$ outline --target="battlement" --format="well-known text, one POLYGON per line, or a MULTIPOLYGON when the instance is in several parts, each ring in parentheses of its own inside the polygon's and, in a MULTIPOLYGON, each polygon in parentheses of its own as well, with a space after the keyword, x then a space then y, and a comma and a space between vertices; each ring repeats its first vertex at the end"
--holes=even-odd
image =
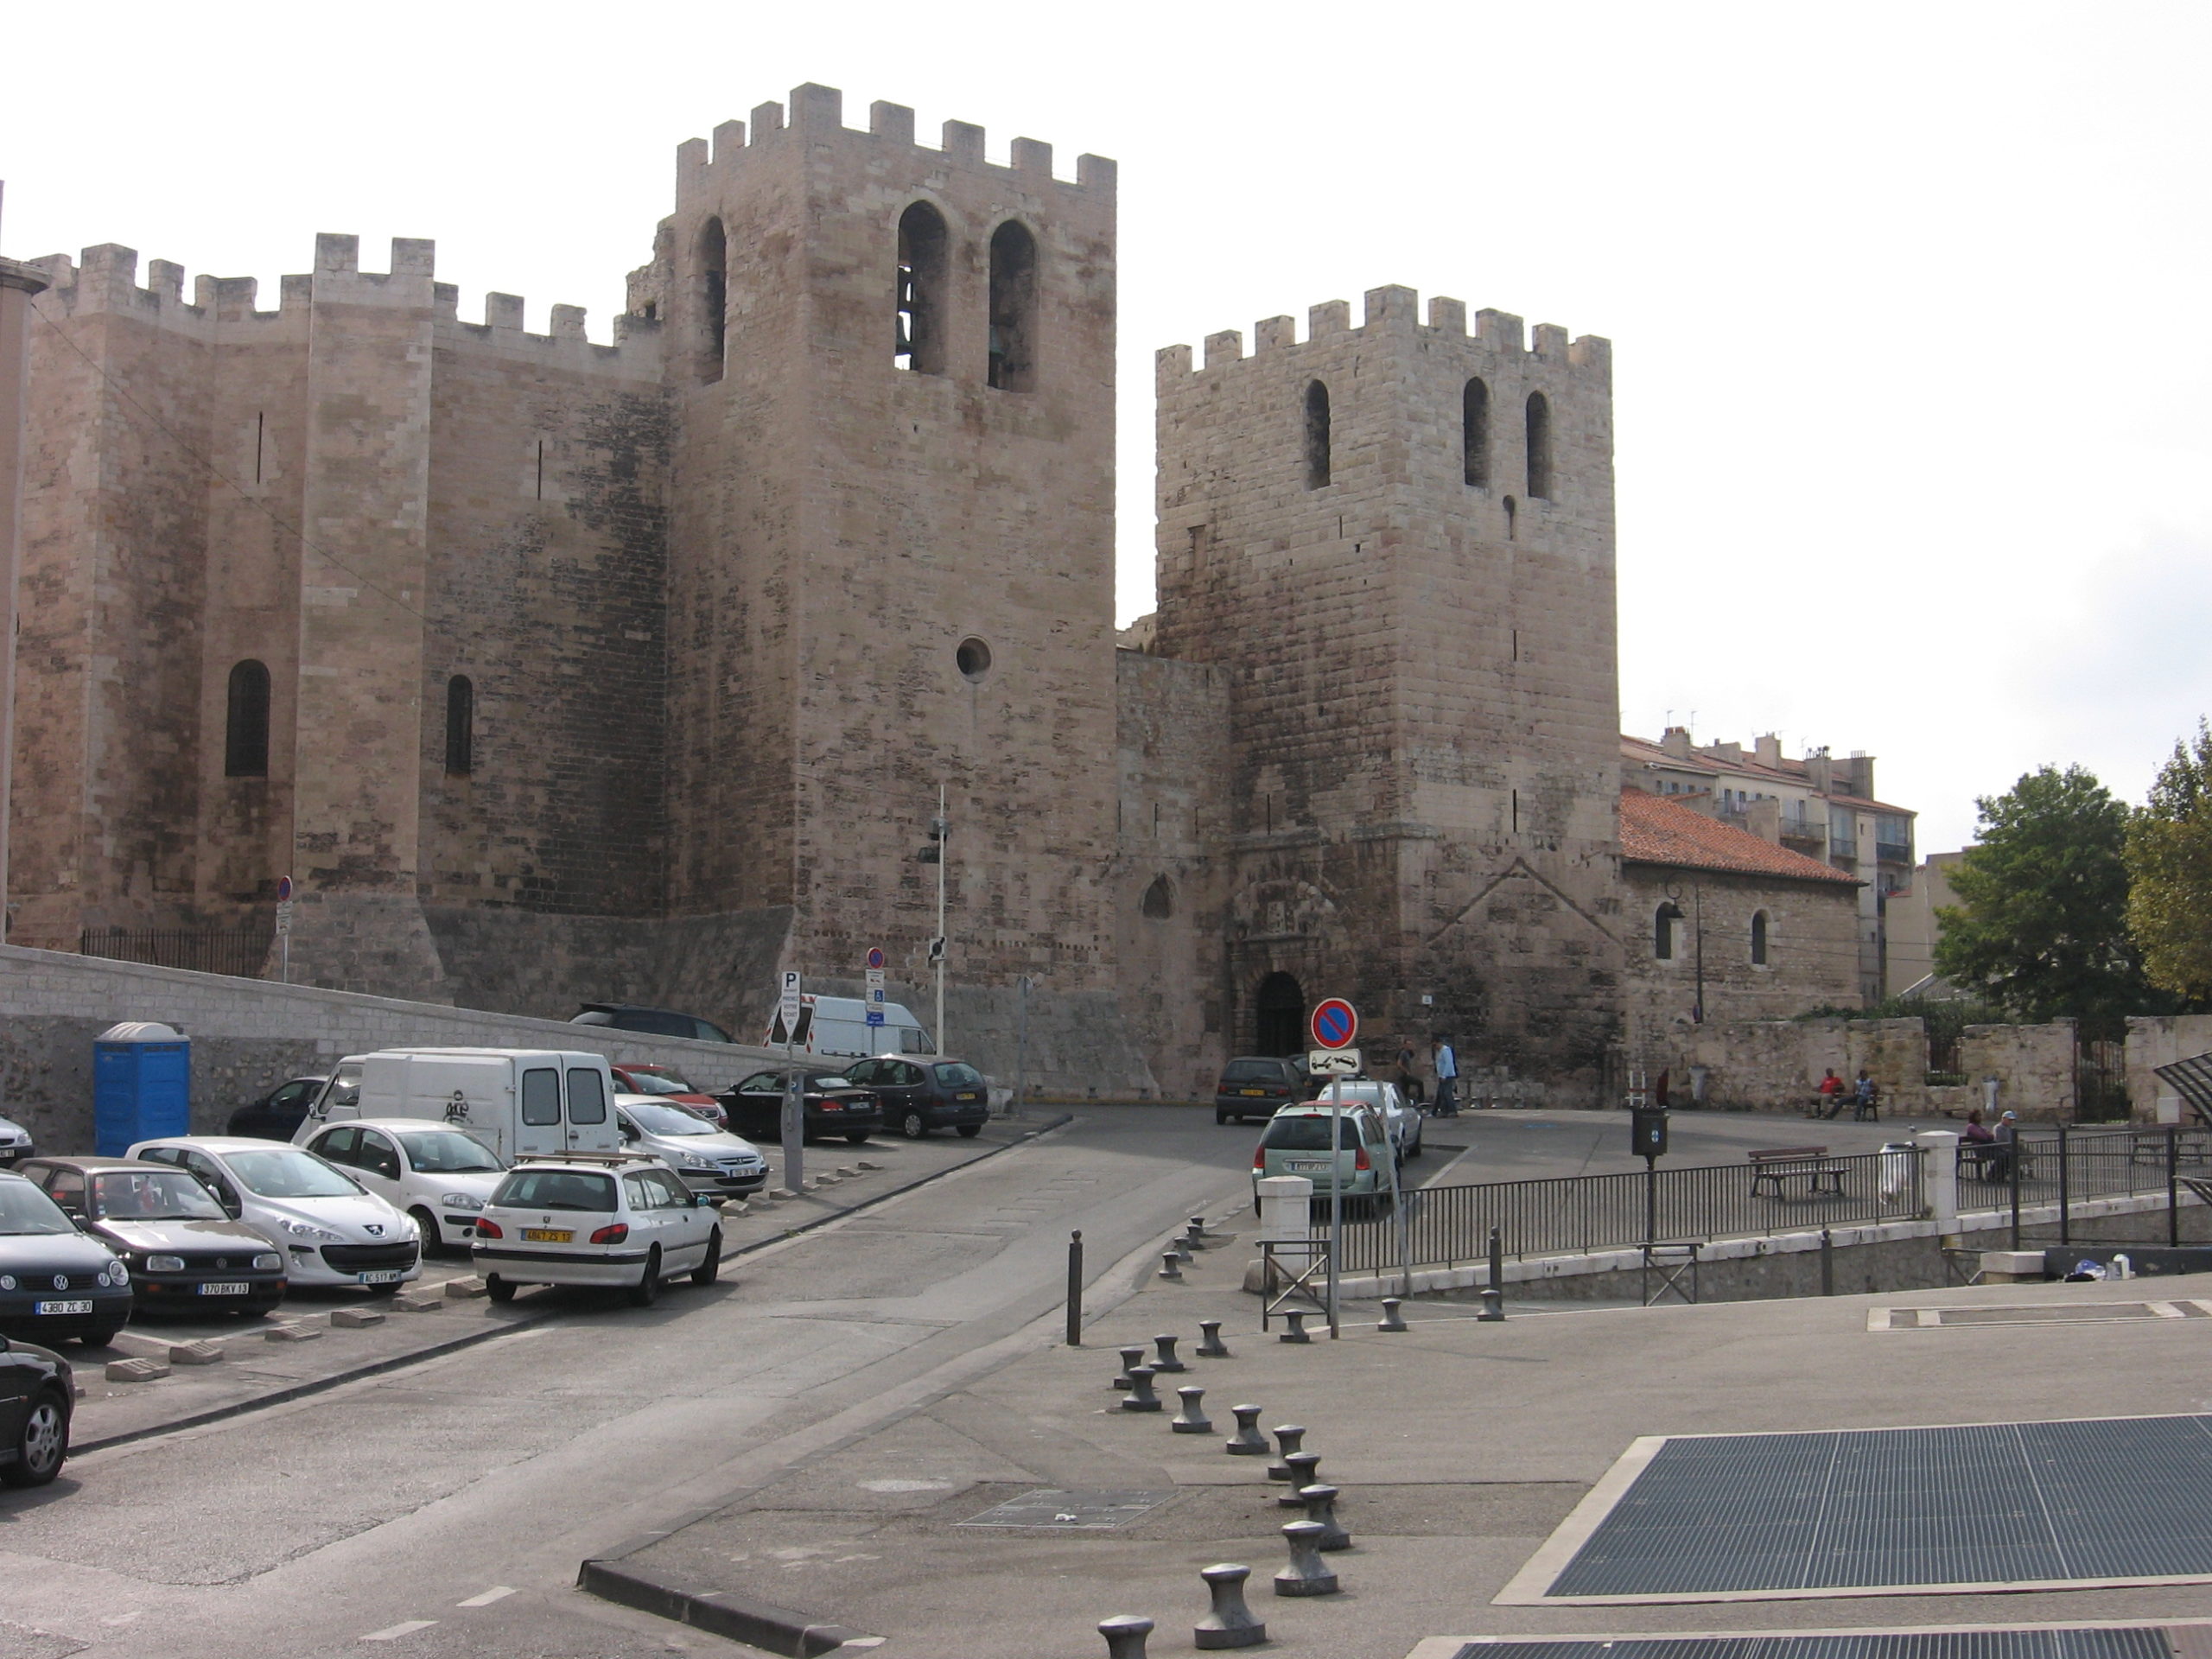
POLYGON ((750 157, 774 154, 795 141, 817 143, 841 139, 866 140, 938 155, 945 163, 1039 189, 1049 188, 1111 200, 1117 188, 1117 164, 1110 159, 1086 153, 1078 156, 1073 181, 1054 176, 1052 145, 1023 137, 1013 140, 1007 166, 986 160, 984 128, 954 119, 943 123, 938 147, 918 143, 914 112, 910 107, 880 100, 871 104, 869 124, 865 130, 843 124, 842 91, 810 83, 793 89, 787 104, 766 102, 752 110, 748 121, 728 120, 714 128, 712 142, 694 137, 677 146, 677 203, 708 189, 713 178, 725 168, 744 166, 750 157))
POLYGON ((1202 363, 1188 345, 1171 345, 1155 353, 1156 375, 1160 391, 1168 391, 1194 374, 1265 363, 1271 368, 1311 351, 1332 351, 1351 339, 1370 346, 1396 339, 1408 344, 1452 341, 1472 356, 1556 363, 1605 383, 1611 378, 1611 343, 1604 336, 1586 335, 1570 340, 1567 330, 1553 324, 1537 324, 1525 341, 1522 317, 1492 309, 1477 311, 1471 335, 1465 302, 1443 296, 1431 297, 1425 324, 1418 319, 1418 295, 1412 289, 1393 285, 1366 291, 1362 324, 1352 326, 1350 302, 1333 299, 1309 308, 1306 338, 1300 341, 1294 320, 1286 315, 1261 320, 1254 327, 1255 350, 1246 355, 1242 331, 1228 330, 1206 336, 1202 363))

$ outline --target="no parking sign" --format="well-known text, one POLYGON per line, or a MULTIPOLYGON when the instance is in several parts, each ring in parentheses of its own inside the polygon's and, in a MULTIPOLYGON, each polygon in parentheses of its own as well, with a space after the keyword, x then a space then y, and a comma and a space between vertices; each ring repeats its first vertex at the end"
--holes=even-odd
POLYGON ((1310 1019, 1311 1033, 1316 1046, 1325 1050, 1340 1050, 1350 1046, 1357 1035, 1358 1022, 1356 1009, 1346 1001, 1339 997, 1323 1000, 1315 1008, 1310 1019))

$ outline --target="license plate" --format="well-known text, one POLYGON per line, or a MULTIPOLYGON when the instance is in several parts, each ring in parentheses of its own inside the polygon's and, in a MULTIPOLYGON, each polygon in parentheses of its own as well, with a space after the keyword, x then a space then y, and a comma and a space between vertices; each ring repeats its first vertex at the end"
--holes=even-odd
POLYGON ((87 1315, 92 1312, 92 1302, 89 1300, 37 1301, 34 1306, 35 1313, 40 1315, 87 1315))
POLYGON ((953 1097, 956 1102, 962 1103, 973 1103, 980 1097, 973 1091, 957 1094, 953 1097))
POLYGON ((360 1272, 357 1276, 359 1282, 365 1285, 374 1284, 397 1283, 402 1280, 402 1270, 395 1268, 360 1272))
POLYGON ((1256 1088, 1247 1088, 1240 1090, 1240 1094, 1246 1096, 1263 1097, 1266 1092, 1263 1089, 1256 1088))
POLYGON ((200 1295, 242 1295, 249 1294, 251 1287, 249 1284, 243 1282, 223 1282, 219 1283, 203 1283, 197 1287, 197 1294, 200 1295))
POLYGON ((521 1236, 525 1242, 537 1243, 568 1243, 573 1241, 574 1234, 572 1230, 537 1229, 524 1229, 521 1236))
POLYGON ((1287 1167, 1296 1172, 1318 1172, 1328 1170, 1331 1166, 1327 1162, 1315 1160, 1287 1160, 1287 1167))

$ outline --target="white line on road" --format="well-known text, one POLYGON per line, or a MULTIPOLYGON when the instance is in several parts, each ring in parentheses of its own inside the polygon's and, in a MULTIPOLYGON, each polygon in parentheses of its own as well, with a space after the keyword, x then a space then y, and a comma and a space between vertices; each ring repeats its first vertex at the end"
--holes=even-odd
POLYGON ((395 1640, 435 1624, 438 1621, 425 1619, 408 1620, 358 1638, 365 1642, 386 1642, 395 1640))
POLYGON ((488 1590, 456 1604, 459 1607, 474 1608, 490 1605, 516 1592, 512 1586, 496 1586, 488 1590))

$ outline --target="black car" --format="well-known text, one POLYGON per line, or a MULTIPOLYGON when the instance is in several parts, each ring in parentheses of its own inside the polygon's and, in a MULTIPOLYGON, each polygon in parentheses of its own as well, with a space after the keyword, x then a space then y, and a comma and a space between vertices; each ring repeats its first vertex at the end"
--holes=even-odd
POLYGON ((258 1099, 232 1112, 225 1130, 227 1135, 289 1141, 304 1120, 308 1107, 327 1080, 325 1076, 308 1076, 291 1078, 258 1099))
POLYGON ((75 1336, 93 1345, 105 1345, 129 1318, 135 1303, 127 1268, 105 1244, 82 1233, 36 1184, 16 1173, 0 1173, 0 1335, 50 1342, 75 1336))
POLYGON ((725 1030, 710 1021, 687 1014, 636 1005, 585 1003, 569 1022, 702 1041, 728 1044, 734 1040, 725 1030))
POLYGON ((230 1216, 197 1176, 187 1169, 134 1160, 89 1158, 36 1159, 21 1167, 74 1224, 121 1255, 130 1273, 138 1311, 265 1315, 283 1300, 287 1286, 283 1255, 259 1233, 230 1216))
MULTIPOLYGON (((853 1085, 843 1072, 823 1068, 801 1068, 804 1079, 803 1137, 809 1142, 840 1135, 851 1144, 861 1145, 882 1126, 882 1112, 870 1090, 853 1085)), ((781 1142, 784 1090, 791 1069, 780 1067, 757 1072, 717 1096, 727 1110, 730 1131, 758 1141, 781 1142)))
POLYGON ((1283 1105, 1300 1103, 1309 1097, 1311 1080, 1301 1061, 1296 1057, 1244 1057, 1230 1059, 1217 1081, 1215 1101, 1216 1123, 1241 1122, 1249 1117, 1271 1117, 1283 1105))
POLYGON ((47 1348, 0 1336, 0 1483, 15 1486, 39 1486, 54 1480, 68 1454, 70 1425, 74 1400, 73 1372, 66 1360, 47 1348))
POLYGON ((853 1062, 842 1073, 849 1082, 868 1090, 879 1103, 883 1123, 910 1139, 920 1139, 934 1128, 952 1127, 963 1137, 975 1138, 989 1116, 988 1090, 984 1077, 972 1066, 960 1061, 912 1061, 890 1056, 853 1062))

